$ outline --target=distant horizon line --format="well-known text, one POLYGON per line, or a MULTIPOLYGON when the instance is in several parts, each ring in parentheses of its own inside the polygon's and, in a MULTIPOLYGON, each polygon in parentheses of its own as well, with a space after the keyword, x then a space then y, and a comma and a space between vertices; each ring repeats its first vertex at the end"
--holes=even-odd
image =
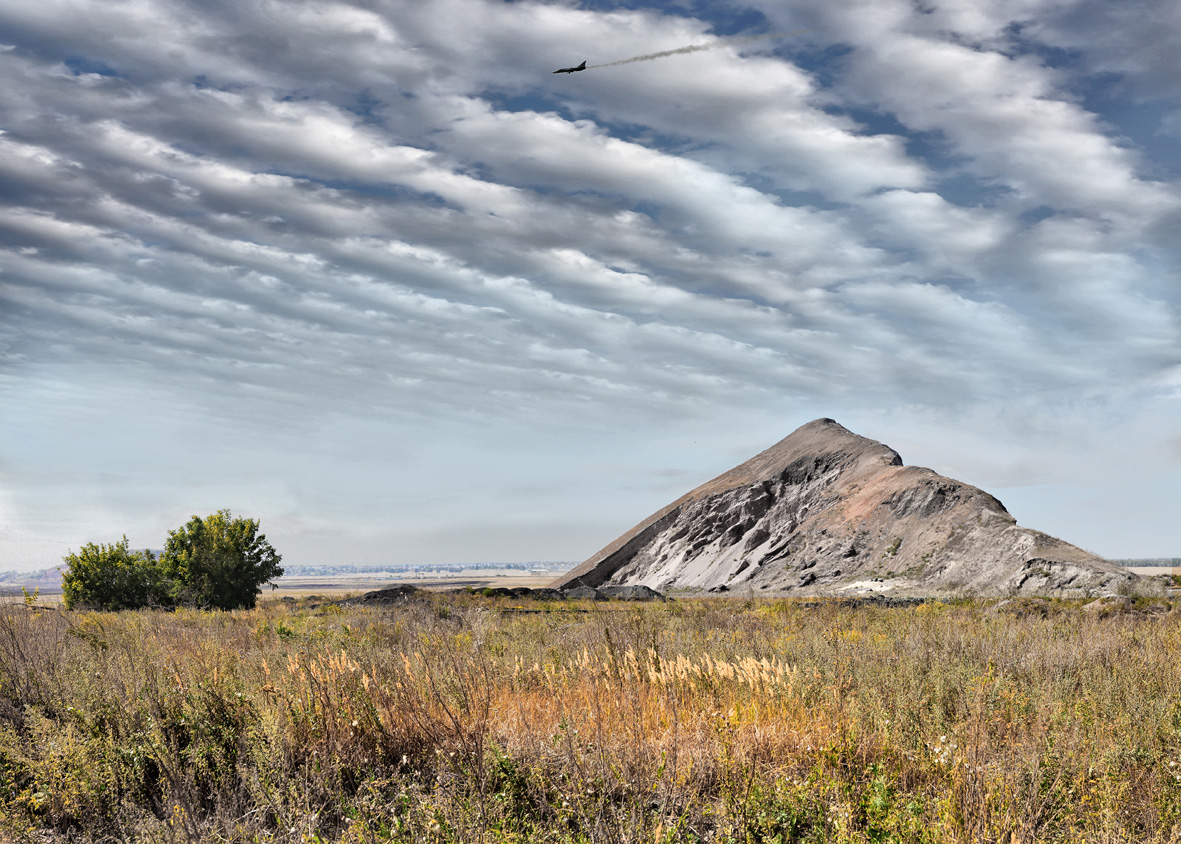
MULTIPOLYGON (((412 563, 374 564, 340 563, 294 564, 284 567, 284 573, 276 580, 288 577, 323 574, 326 569, 347 573, 410 572, 428 570, 459 570, 466 569, 550 567, 571 568, 579 564, 582 560, 519 560, 515 561, 480 561, 456 563, 412 563)), ((18 586, 22 584, 44 582, 55 574, 59 575, 67 566, 63 563, 56 566, 38 569, 0 571, 0 589, 7 585, 18 586)), ((1152 557, 1118 558, 1105 558, 1109 562, 1127 568, 1140 568, 1181 567, 1181 557, 1152 557)))
MULTIPOLYGON (((347 573, 398 572, 431 569, 454 569, 511 567, 574 566, 581 560, 536 560, 486 561, 446 563, 393 563, 379 564, 333 563, 298 564, 285 565, 282 577, 299 576, 300 571, 316 574, 313 570, 334 569, 347 573)), ((45 578, 65 570, 68 566, 63 563, 58 565, 39 569, 0 571, 0 584, 45 578)), ((144 549, 156 553, 157 549, 144 549)))

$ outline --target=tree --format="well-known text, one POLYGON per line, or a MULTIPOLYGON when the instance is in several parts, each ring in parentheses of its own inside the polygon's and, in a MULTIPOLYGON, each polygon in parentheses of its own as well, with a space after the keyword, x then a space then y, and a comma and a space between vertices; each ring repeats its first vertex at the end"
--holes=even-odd
POLYGON ((254 608, 262 585, 282 575, 281 557, 258 530, 258 520, 233 517, 229 510, 222 510, 203 519, 195 515, 182 527, 170 532, 160 563, 163 570, 176 584, 176 598, 181 603, 217 609, 254 608))
POLYGON ((76 554, 71 552, 63 558, 68 567, 62 578, 63 600, 67 609, 88 608, 114 611, 124 609, 163 605, 169 603, 172 590, 168 580, 151 551, 130 551, 125 535, 120 541, 111 545, 88 543, 76 554))

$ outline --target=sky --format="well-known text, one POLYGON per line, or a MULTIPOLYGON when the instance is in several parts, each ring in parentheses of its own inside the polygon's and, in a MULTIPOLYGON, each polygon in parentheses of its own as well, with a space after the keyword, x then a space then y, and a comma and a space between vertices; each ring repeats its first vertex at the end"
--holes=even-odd
POLYGON ((892 447, 904 458, 996 494, 1020 522, 1110 558, 1181 556, 1181 62, 1181 6, 1173 0, 745 0, 725 2, 503 2, 495 0, 0 0, 0 570, 42 569, 89 542, 161 548, 169 530, 223 508, 254 519, 288 565, 580 561, 663 505, 821 416, 892 447), (709 47, 643 61, 610 63, 685 47, 709 47), (591 70, 553 75, 586 59, 591 70))

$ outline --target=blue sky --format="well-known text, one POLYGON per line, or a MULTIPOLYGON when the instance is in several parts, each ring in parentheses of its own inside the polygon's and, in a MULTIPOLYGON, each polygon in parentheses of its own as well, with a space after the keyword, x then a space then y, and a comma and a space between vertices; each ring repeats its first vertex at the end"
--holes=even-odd
POLYGON ((1181 9, 1175 2, 822 0, 732 3, 248 0, 0 0, 0 569, 41 568, 88 541, 160 547, 168 529, 223 507, 255 518, 289 564, 581 560, 665 503, 822 415, 898 450, 907 464, 925 465, 995 493, 1023 523, 1110 557, 1181 556, 1181 333, 1178 320, 1181 211, 1181 9), (772 33, 792 34, 561 76, 551 70, 772 33))

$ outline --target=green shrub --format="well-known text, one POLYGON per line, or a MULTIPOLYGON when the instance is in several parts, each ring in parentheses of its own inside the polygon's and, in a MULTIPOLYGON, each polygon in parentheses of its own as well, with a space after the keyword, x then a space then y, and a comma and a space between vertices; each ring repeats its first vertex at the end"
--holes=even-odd
POLYGON ((68 609, 84 607, 111 611, 169 604, 172 599, 173 585, 160 567, 159 562, 149 550, 137 551, 129 550, 126 535, 121 540, 111 545, 89 543, 81 548, 79 552, 66 555, 67 570, 63 575, 63 601, 68 609))
POLYGON ((281 557, 258 530, 258 520, 235 518, 227 509, 203 518, 194 515, 187 524, 170 533, 164 552, 158 559, 148 550, 131 551, 126 536, 112 545, 90 543, 63 558, 68 567, 63 576, 63 597, 67 609, 86 608, 112 611, 181 604, 208 609, 253 608, 262 585, 282 575, 281 557))
POLYGON ((258 530, 258 520, 233 517, 229 510, 222 510, 203 519, 195 515, 182 527, 170 532, 160 564, 177 586, 177 599, 183 603, 211 609, 254 608, 262 585, 282 575, 281 557, 258 530))

